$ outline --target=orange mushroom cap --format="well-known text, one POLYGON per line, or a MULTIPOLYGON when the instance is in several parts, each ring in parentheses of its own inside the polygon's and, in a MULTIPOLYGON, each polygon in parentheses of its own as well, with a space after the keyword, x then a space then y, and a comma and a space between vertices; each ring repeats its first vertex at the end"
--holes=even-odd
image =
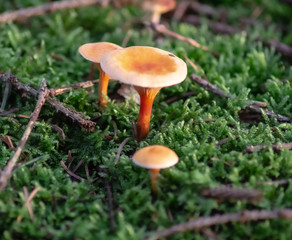
POLYGON ((186 78, 187 72, 187 67, 184 61, 171 53, 157 48, 144 46, 134 46, 123 49, 112 51, 105 54, 102 58, 100 63, 102 68, 111 78, 120 80, 121 82, 141 87, 154 88, 164 87, 174 85, 180 83, 186 78))
POLYGON ((174 0, 147 0, 143 2, 142 7, 144 10, 151 11, 156 11, 160 13, 164 13, 170 11, 174 9, 176 5, 176 1, 174 0))
POLYGON ((121 47, 115 44, 107 42, 99 42, 95 43, 88 43, 81 46, 80 46, 78 50, 81 55, 86 59, 92 62, 96 63, 100 63, 101 59, 104 55, 110 51, 118 49, 121 49, 121 47))
POLYGON ((177 155, 174 151, 167 147, 160 145, 153 145, 151 146, 145 147, 139 150, 134 154, 132 159, 135 164, 141 167, 149 169, 163 169, 168 168, 174 165, 178 162, 179 159, 177 155))

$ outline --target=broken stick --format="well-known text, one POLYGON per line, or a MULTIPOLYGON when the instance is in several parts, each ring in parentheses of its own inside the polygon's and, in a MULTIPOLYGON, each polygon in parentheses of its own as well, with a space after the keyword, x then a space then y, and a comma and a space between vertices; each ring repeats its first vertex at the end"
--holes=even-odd
POLYGON ((30 120, 24 133, 19 143, 13 156, 9 161, 7 165, 1 173, 0 180, 0 191, 4 189, 6 186, 9 179, 12 175, 12 172, 15 165, 26 143, 33 128, 38 117, 42 107, 46 100, 47 94, 48 96, 48 91, 46 85, 46 81, 44 78, 42 81, 38 99, 37 104, 34 111, 31 115, 30 120))
POLYGON ((168 237, 178 233, 184 232, 211 226, 233 222, 242 222, 255 221, 271 219, 277 219, 279 218, 291 220, 292 218, 292 209, 279 209, 268 211, 270 210, 261 210, 263 211, 255 210, 246 210, 237 213, 219 214, 212 216, 204 217, 200 217, 194 220, 179 224, 173 226, 159 231, 153 235, 152 235, 143 239, 145 240, 152 239, 159 239, 168 237))
MULTIPOLYGON (((71 110, 65 107, 62 103, 55 99, 48 97, 47 99, 47 103, 48 103, 56 109, 56 111, 61 113, 66 117, 70 119, 74 122, 77 122, 79 126, 84 128, 89 131, 93 130, 96 124, 96 123, 89 120, 83 118, 83 116, 79 113, 73 110, 71 110)), ((0 74, 0 81, 5 82, 10 82, 16 91, 18 91, 30 96, 35 97, 39 96, 38 95, 38 91, 33 88, 20 82, 15 76, 6 74, 0 74)))
POLYGON ((105 2, 106 1, 100 0, 69 0, 65 1, 62 1, 49 3, 42 5, 39 6, 22 9, 16 11, 6 12, 0 15, 0 22, 6 23, 10 21, 20 21, 35 16, 40 16, 46 14, 51 13, 62 10, 69 9, 78 8, 97 4, 105 2))

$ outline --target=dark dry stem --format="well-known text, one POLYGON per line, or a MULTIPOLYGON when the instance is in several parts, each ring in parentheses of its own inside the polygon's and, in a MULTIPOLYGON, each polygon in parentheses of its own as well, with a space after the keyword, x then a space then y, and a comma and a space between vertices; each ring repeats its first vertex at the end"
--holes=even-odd
POLYGON ((254 116, 255 118, 261 116, 262 116, 263 112, 270 118, 274 118, 278 120, 279 122, 283 122, 292 123, 292 119, 288 117, 278 114, 277 114, 272 111, 271 111, 264 109, 258 107, 254 105, 250 105, 240 112, 240 115, 249 115, 247 114, 252 113, 256 114, 254 116))
POLYGON ((178 233, 200 229, 205 227, 209 227, 215 225, 224 224, 232 222, 240 222, 242 223, 250 221, 255 221, 272 219, 276 219, 280 218, 290 220, 292 219, 292 209, 278 209, 274 210, 261 210, 263 211, 255 210, 246 210, 237 213, 219 214, 213 216, 205 217, 198 217, 197 219, 183 223, 179 224, 173 226, 157 232, 154 234, 144 238, 144 240, 150 240, 165 238, 173 235, 178 233))
POLYGON ((6 84, 2 100, 1 109, 0 107, 0 112, 4 111, 7 101, 11 85, 9 82, 6 82, 6 84))
POLYGON ((46 14, 51 13, 62 10, 69 9, 78 8, 92 5, 99 4, 104 2, 104 0, 68 0, 66 1, 61 1, 49 3, 42 5, 39 6, 22 9, 16 11, 6 12, 0 15, 0 22, 6 23, 12 21, 21 21, 29 18, 35 16, 40 16, 46 14))
POLYGON ((113 231, 115 230, 115 226, 114 215, 113 197, 109 180, 108 179, 108 170, 104 168, 100 168, 100 172, 102 172, 106 174, 106 175, 107 176, 103 177, 104 181, 104 185, 106 192, 107 203, 109 212, 109 218, 110 230, 113 231))
POLYGON ((63 161, 59 162, 61 163, 61 165, 68 174, 76 179, 81 181, 84 180, 85 180, 85 179, 81 177, 70 171, 63 161))
POLYGON ((66 136, 63 130, 63 129, 58 126, 54 124, 50 124, 51 128, 56 131, 60 133, 63 140, 67 139, 66 138, 66 136))
POLYGON ((190 75, 190 78, 198 84, 202 86, 202 87, 208 91, 212 92, 212 93, 221 97, 228 98, 232 97, 231 96, 231 94, 226 93, 221 90, 221 89, 216 86, 212 84, 208 81, 202 78, 195 74, 191 74, 193 75, 190 75))
POLYGON ((292 150, 292 142, 288 143, 281 143, 270 145, 271 146, 266 145, 262 145, 250 146, 246 147, 246 149, 242 152, 247 153, 252 153, 256 151, 259 151, 268 150, 270 146, 274 151, 278 152, 283 150, 284 149, 292 150))
MULTIPOLYGON (((219 141, 216 145, 218 147, 220 147, 229 141, 233 140, 234 138, 229 137, 224 139, 223 139, 219 141)), ((235 137, 235 139, 239 137, 237 134, 235 137)))
POLYGON ((173 15, 173 19, 177 20, 175 21, 180 21, 185 14, 187 10, 191 3, 191 1, 183 1, 181 2, 180 2, 176 8, 176 9, 173 15))
POLYGON ((196 92, 192 91, 188 92, 186 92, 178 96, 175 96, 164 101, 168 104, 170 104, 176 101, 187 98, 193 96, 197 95, 196 94, 196 92))
POLYGON ((48 91, 46 85, 46 80, 44 79, 43 78, 38 96, 38 100, 34 111, 31 115, 30 120, 24 133, 20 141, 12 158, 11 158, 1 174, 0 179, 0 191, 4 189, 6 187, 8 180, 12 175, 13 168, 14 168, 19 157, 26 143, 33 128, 38 117, 42 107, 46 100, 47 94, 48 96, 48 91))
MULTIPOLYGON (((28 207, 26 208, 28 209, 31 220, 34 220, 34 215, 30 204, 32 200, 40 189, 41 189, 40 187, 36 187, 31 193, 29 196, 28 193, 27 187, 23 187, 24 191, 24 195, 26 200, 24 206, 24 207, 28 207)), ((22 218, 21 216, 18 216, 17 221, 20 222, 21 222, 22 218)))
POLYGON ((279 0, 280 2, 290 5, 292 8, 292 0, 279 0))
MULTIPOLYGON (((263 111, 269 118, 274 118, 278 120, 280 122, 285 122, 292 123, 292 119, 288 117, 281 115, 265 109, 260 108, 262 107, 266 107, 268 105, 264 102, 263 102, 251 100, 251 105, 247 107, 243 110, 239 112, 239 115, 243 116, 244 120, 249 113, 254 113, 257 115, 252 115, 252 119, 255 119, 262 115, 263 111)), ((224 92, 216 86, 212 84, 208 81, 202 78, 195 74, 191 74, 190 77, 191 79, 200 85, 205 89, 221 97, 227 98, 227 99, 231 97, 231 95, 224 92)))
POLYGON ((99 82, 99 80, 92 80, 94 81, 89 81, 78 83, 63 87, 53 88, 49 89, 49 92, 51 97, 62 94, 71 90, 79 89, 83 88, 81 89, 92 87, 94 86, 94 84, 99 82))
MULTIPOLYGON (((93 122, 89 120, 84 119, 81 114, 75 111, 69 109, 65 107, 62 103, 57 100, 48 97, 47 99, 47 103, 48 103, 56 109, 56 111, 61 113, 66 117, 70 119, 74 122, 77 122, 80 127, 84 128, 89 131, 93 130, 96 124, 96 123, 93 122)), ((38 95, 38 91, 31 87, 20 82, 19 81, 15 76, 6 74, 0 74, 0 81, 5 82, 10 82, 16 91, 23 93, 26 95, 32 96, 36 98, 38 95)))
POLYGON ((4 111, 0 113, 0 117, 2 117, 13 113, 18 111, 20 109, 16 108, 12 108, 12 109, 5 111, 4 111))
POLYGON ((72 172, 75 173, 83 163, 83 160, 80 160, 76 166, 74 168, 72 172))
POLYGON ((204 197, 217 199, 220 200, 245 200, 255 202, 257 202, 261 200, 263 196, 262 192, 259 191, 254 189, 247 189, 241 188, 243 189, 224 186, 221 186, 213 188, 208 188, 204 189, 200 192, 204 197))
POLYGON ((5 137, 0 136, 0 140, 4 143, 9 147, 9 149, 14 151, 15 149, 15 148, 11 140, 10 136, 6 135, 5 137))
POLYGON ((164 25, 151 22, 151 23, 146 22, 146 25, 150 25, 152 29, 159 33, 163 34, 168 35, 177 39, 181 41, 183 41, 197 48, 201 49, 205 51, 210 51, 214 56, 218 56, 219 54, 219 53, 209 50, 207 47, 200 44, 196 41, 193 39, 185 37, 170 30, 164 25))
MULTIPOLYGON (((255 40, 262 42, 265 46, 275 48, 276 52, 277 52, 288 58, 292 58, 292 47, 289 46, 283 43, 279 42, 275 40, 265 40, 260 37, 259 37, 255 40)), ((243 30, 221 23, 213 21, 208 21, 208 26, 213 32, 221 34, 225 34, 230 35, 242 32, 243 30)), ((198 17, 193 15, 189 15, 183 20, 186 22, 198 26, 202 25, 202 19, 198 17)))
POLYGON ((114 163, 116 165, 118 163, 120 156, 121 153, 123 148, 129 140, 129 138, 125 138, 120 145, 118 149, 114 163))

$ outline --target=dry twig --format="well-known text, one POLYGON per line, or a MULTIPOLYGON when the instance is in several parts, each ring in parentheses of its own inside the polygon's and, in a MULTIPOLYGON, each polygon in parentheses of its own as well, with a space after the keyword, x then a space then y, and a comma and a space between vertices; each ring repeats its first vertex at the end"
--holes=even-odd
POLYGON ((200 85, 208 91, 212 92, 212 93, 221 97, 228 98, 232 97, 231 96, 230 94, 224 92, 219 88, 216 86, 212 84, 208 81, 202 78, 195 74, 191 74, 193 75, 190 75, 190 78, 198 84, 200 85))
MULTIPOLYGON (((23 187, 24 191, 24 195, 26 200, 24 206, 27 207, 31 220, 34 220, 34 215, 30 204, 32 200, 40 189, 40 187, 36 187, 31 193, 29 196, 28 193, 27 187, 23 187)), ((22 218, 21 216, 18 216, 17 221, 20 222, 21 222, 22 218)))
POLYGON ((188 92, 186 92, 178 96, 175 96, 170 98, 164 101, 168 104, 170 104, 176 101, 187 98, 193 96, 197 95, 196 94, 196 92, 192 91, 188 92))
POLYGON ((81 181, 84 180, 86 180, 81 177, 77 175, 68 169, 68 168, 63 161, 59 162, 61 163, 61 165, 68 174, 76 179, 81 181))
POLYGON ((6 23, 10 21, 21 21, 30 18, 30 17, 39 16, 46 14, 51 13, 62 10, 69 9, 78 8, 92 5, 99 4, 105 2, 102 0, 64 0, 66 1, 61 1, 49 3, 43 5, 17 10, 18 11, 7 12, 0 15, 0 22, 6 23))
POLYGON ((272 111, 266 110, 267 109, 262 109, 257 106, 253 105, 250 105, 243 110, 239 112, 240 117, 242 117, 244 121, 247 114, 248 117, 250 113, 251 114, 254 114, 251 116, 255 119, 256 119, 262 116, 263 112, 270 118, 274 118, 278 120, 279 122, 283 122, 292 123, 292 119, 288 117, 278 114, 277 114, 272 111))
POLYGON ((48 91, 46 85, 46 80, 44 79, 43 78, 39 93, 37 104, 34 111, 31 115, 30 120, 24 133, 20 141, 12 158, 11 158, 1 174, 0 179, 0 191, 4 189, 7 184, 9 178, 11 177, 13 169, 24 147, 33 128, 38 117, 42 107, 46 100, 47 94, 48 96, 48 91))
POLYGON ((232 222, 240 222, 257 221, 271 219, 276 219, 281 218, 285 219, 290 220, 292 219, 292 209, 277 209, 272 211, 266 210, 261 211, 257 210, 246 210, 238 213, 218 214, 213 216, 205 217, 200 217, 194 220, 179 224, 173 226, 157 232, 149 237, 144 238, 144 240, 153 239, 158 239, 165 238, 178 233, 184 232, 211 226, 215 225, 224 224, 232 222))
POLYGON ((129 140, 129 138, 125 138, 120 145, 118 149, 114 163, 116 165, 118 163, 120 156, 121 153, 123 148, 125 145, 129 140))
POLYGON ((292 142, 289 143, 275 144, 274 144, 270 146, 267 145, 262 145, 250 146, 246 147, 246 149, 242 152, 247 153, 252 153, 256 151, 259 151, 268 150, 269 147, 271 147, 273 150, 278 152, 284 149, 292 150, 292 142))
POLYGON ((172 31, 168 29, 167 28, 165 25, 161 24, 152 23, 147 22, 146 24, 151 26, 152 29, 159 33, 171 36, 179 40, 186 42, 191 45, 197 48, 199 48, 205 51, 210 51, 213 55, 218 56, 219 54, 219 53, 209 50, 207 47, 200 44, 196 41, 193 39, 185 37, 172 31))
MULTIPOLYGON (((284 56, 288 58, 292 58, 292 47, 282 43, 275 40, 269 40, 267 41, 260 37, 259 37, 255 40, 262 42, 265 46, 275 48, 276 51, 284 56)), ((211 30, 216 33, 230 35, 242 32, 243 30, 235 28, 226 24, 221 23, 213 21, 208 21, 208 25, 211 30)), ((199 17, 192 15, 190 15, 185 18, 185 21, 191 24, 193 24, 197 26, 199 26, 203 23, 199 17)))
POLYGON ((109 211, 109 218, 110 230, 113 231, 115 230, 114 212, 113 205, 113 197, 109 180, 108 179, 108 170, 104 168, 100 168, 100 172, 102 172, 106 174, 107 175, 103 177, 104 181, 104 186, 105 186, 107 202, 109 211))
MULTIPOLYGON (((67 108, 60 102, 59 101, 49 97, 47 99, 47 103, 48 103, 56 109, 56 111, 61 113, 65 116, 70 119, 74 122, 77 122, 79 126, 84 128, 88 130, 93 130, 96 124, 96 123, 93 122, 89 120, 83 118, 81 114, 75 111, 71 110, 67 108)), ((17 91, 21 92, 25 95, 28 95, 36 98, 38 95, 38 91, 31 87, 20 82, 19 81, 15 76, 6 74, 0 74, 0 81, 5 82, 10 82, 15 89, 17 91)))
POLYGON ((189 7, 191 3, 191 1, 184 1, 180 2, 176 8, 175 13, 174 11, 173 17, 176 21, 180 21, 186 12, 189 7))
POLYGON ((50 125, 53 130, 58 131, 61 135, 62 139, 65 140, 66 138, 66 136, 63 130, 63 129, 58 126, 54 124, 50 124, 50 125))
POLYGON ((53 88, 49 89, 50 96, 54 96, 62 94, 68 91, 82 88, 82 89, 92 87, 94 86, 94 84, 99 82, 99 80, 92 80, 94 81, 89 81, 78 83, 63 87, 53 88))
POLYGON ((6 135, 5 137, 0 136, 0 140, 4 143, 9 147, 9 149, 14 151, 15 149, 13 142, 11 140, 10 136, 6 135))
POLYGON ((20 109, 16 108, 12 108, 12 109, 5 111, 4 111, 0 113, 0 117, 2 117, 13 113, 18 111, 20 109))
POLYGON ((262 198, 262 194, 260 191, 253 189, 244 189, 230 187, 224 186, 218 186, 220 187, 202 189, 201 193, 202 195, 208 198, 212 198, 220 200, 226 200, 224 199, 233 200, 245 200, 249 201, 256 202, 260 201, 262 198))

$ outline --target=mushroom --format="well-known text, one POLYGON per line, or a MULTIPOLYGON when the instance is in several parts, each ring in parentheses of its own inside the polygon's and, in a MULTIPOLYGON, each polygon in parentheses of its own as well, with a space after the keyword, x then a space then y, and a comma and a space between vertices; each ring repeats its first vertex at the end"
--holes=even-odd
POLYGON ((161 169, 169 168, 177 163, 179 159, 177 155, 174 151, 167 147, 160 145, 151 145, 153 146, 148 146, 143 148, 139 150, 134 154, 132 159, 135 164, 143 168, 149 169, 151 181, 151 187, 153 192, 157 194, 157 189, 156 184, 160 170, 161 169))
POLYGON ((152 107, 155 97, 161 88, 177 84, 181 82, 186 78, 187 72, 187 68, 185 62, 171 53, 157 48, 142 46, 135 46, 113 51, 105 54, 101 61, 101 66, 104 71, 113 78, 119 80, 124 83, 133 85, 139 94, 140 96, 140 109, 136 127, 137 129, 137 136, 138 142, 142 140, 148 135, 152 107))
POLYGON ((159 23, 160 21, 161 14, 165 13, 174 9, 176 5, 176 1, 174 0, 144 0, 142 4, 142 9, 146 10, 147 11, 152 12, 151 22, 155 23, 159 23))
POLYGON ((100 64, 101 59, 104 54, 111 51, 118 49, 121 49, 121 47, 115 44, 107 42, 100 42, 96 43, 88 43, 83 45, 79 47, 79 53, 86 59, 92 62, 96 65, 99 70, 100 76, 98 90, 99 103, 102 108, 104 108, 107 104, 107 100, 106 100, 108 85, 109 80, 109 76, 101 69, 100 64))

